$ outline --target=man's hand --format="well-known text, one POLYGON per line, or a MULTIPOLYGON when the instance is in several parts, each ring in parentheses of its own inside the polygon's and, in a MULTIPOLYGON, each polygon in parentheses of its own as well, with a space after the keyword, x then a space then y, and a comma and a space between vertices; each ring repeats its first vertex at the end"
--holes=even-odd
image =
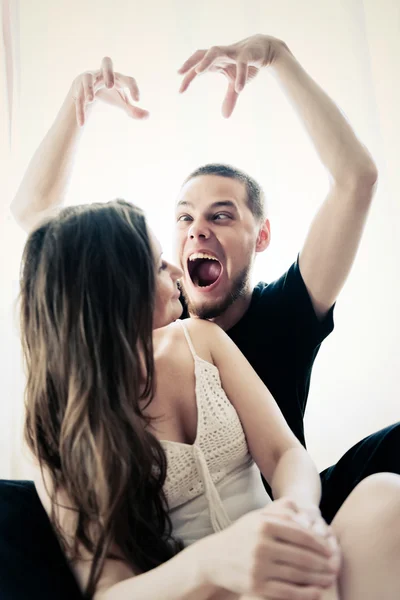
POLYGON ((184 76, 179 92, 184 92, 198 75, 208 71, 224 73, 228 80, 228 89, 222 107, 222 113, 225 118, 230 117, 234 109, 239 95, 247 83, 254 79, 261 68, 273 65, 282 52, 289 52, 288 48, 282 41, 268 35, 254 35, 239 42, 228 46, 214 46, 207 50, 198 50, 183 64, 178 73, 184 76))
POLYGON ((303 505, 288 498, 283 500, 289 501, 292 507, 292 511, 290 515, 290 519, 312 532, 315 535, 325 540, 332 553, 332 558, 339 569, 341 562, 341 557, 340 548, 335 535, 332 529, 322 517, 319 507, 316 505, 311 504, 303 505))
POLYGON ((139 102, 139 91, 135 78, 114 72, 112 60, 106 56, 102 61, 100 69, 95 71, 88 71, 78 76, 74 81, 72 87, 72 96, 75 103, 77 121, 80 126, 84 126, 87 106, 95 100, 95 98, 99 98, 107 103, 120 108, 126 112, 129 116, 135 119, 143 119, 148 117, 149 112, 134 105, 134 102, 139 102))
POLYGON ((332 535, 331 529, 322 517, 319 507, 313 504, 302 505, 301 503, 293 501, 293 504, 296 508, 294 512, 293 519, 298 523, 311 530, 316 534, 326 538, 332 535))

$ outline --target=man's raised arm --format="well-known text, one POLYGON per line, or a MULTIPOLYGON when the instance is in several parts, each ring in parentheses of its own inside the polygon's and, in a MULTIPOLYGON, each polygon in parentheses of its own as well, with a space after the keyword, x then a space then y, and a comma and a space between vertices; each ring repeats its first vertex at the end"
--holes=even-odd
POLYGON ((28 232, 35 227, 42 219, 56 210, 63 204, 76 152, 86 118, 95 100, 99 99, 123 109, 132 118, 142 119, 148 116, 148 112, 132 104, 139 99, 139 93, 135 79, 114 72, 111 58, 104 58, 99 70, 86 72, 78 76, 72 84, 52 126, 42 141, 31 160, 11 206, 11 211, 18 223, 28 232))
POLYGON ((322 318, 334 303, 350 271, 358 249, 377 180, 377 169, 369 153, 358 139, 343 114, 328 96, 305 71, 290 52, 284 52, 273 68, 274 73, 283 90, 291 102, 303 123, 312 141, 321 161, 328 171, 330 178, 330 189, 326 198, 315 216, 300 255, 299 266, 317 315, 322 318))
POLYGON ((198 75, 210 71, 222 72, 228 78, 228 87, 222 108, 223 115, 228 118, 234 110, 238 97, 244 88, 258 73, 263 67, 269 67, 306 129, 321 161, 328 171, 330 178, 330 192, 315 217, 300 255, 300 270, 318 317, 322 319, 335 301, 351 269, 359 244, 377 180, 377 169, 369 153, 358 139, 343 115, 330 98, 306 72, 293 55, 284 42, 267 35, 256 35, 229 46, 215 46, 207 50, 198 50, 184 64, 178 72, 184 76, 180 91, 184 92, 198 75))

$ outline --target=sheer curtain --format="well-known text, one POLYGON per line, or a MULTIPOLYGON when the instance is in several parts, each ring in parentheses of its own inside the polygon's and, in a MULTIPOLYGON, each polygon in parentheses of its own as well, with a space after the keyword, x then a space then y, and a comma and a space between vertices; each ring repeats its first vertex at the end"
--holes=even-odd
POLYGON ((13 185, 12 175, 13 161, 12 151, 13 147, 18 106, 20 74, 18 0, 1 0, 0 7, 0 178, 0 354, 1 397, 0 402, 0 477, 11 477, 19 460, 21 444, 15 445, 21 419, 23 385, 18 338, 16 329, 13 325, 15 300, 17 289, 19 247, 14 248, 12 235, 13 225, 8 211, 13 185))
POLYGON ((400 352, 398 347, 400 288, 398 277, 400 203, 399 137, 400 7, 398 0, 350 0, 333 2, 285 0, 205 0, 201 3, 173 0, 167 3, 120 0, 102 4, 95 0, 43 0, 35 3, 25 0, 16 1, 2 0, 1 101, 1 225, 0 234, 1 287, 0 356, 2 393, 0 403, 0 477, 24 477, 30 473, 21 449, 24 377, 21 365, 15 302, 18 292, 18 269, 25 236, 8 215, 9 204, 30 158, 51 123, 73 78, 84 70, 97 68, 103 55, 113 56, 116 70, 136 76, 142 93, 142 106, 151 110, 151 118, 143 124, 128 120, 125 115, 99 105, 85 129, 68 195, 69 203, 124 197, 143 206, 168 255, 172 255, 172 208, 175 195, 188 170, 209 161, 227 161, 249 171, 266 189, 272 225, 272 247, 257 261, 255 279, 269 280, 281 274, 294 260, 312 218, 327 189, 326 176, 302 128, 267 71, 246 89, 231 120, 225 122, 219 114, 226 83, 216 75, 200 78, 185 96, 178 96, 177 68, 196 48, 228 43, 261 31, 283 38, 308 71, 337 101, 377 161, 380 172, 379 189, 354 269, 337 305, 335 332, 323 345, 314 370, 306 422, 308 445, 319 467, 325 467, 361 437, 400 418, 398 387, 400 352), (19 71, 21 75, 21 95, 17 103, 19 71))

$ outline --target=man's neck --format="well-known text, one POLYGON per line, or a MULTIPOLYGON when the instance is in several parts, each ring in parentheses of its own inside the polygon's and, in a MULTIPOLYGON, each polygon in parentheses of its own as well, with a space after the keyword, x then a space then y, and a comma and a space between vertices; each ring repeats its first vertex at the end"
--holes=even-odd
POLYGON ((230 329, 239 322, 244 315, 247 311, 250 305, 252 297, 252 289, 249 288, 243 295, 230 305, 226 311, 217 317, 209 320, 212 321, 219 325, 224 331, 228 331, 230 329))

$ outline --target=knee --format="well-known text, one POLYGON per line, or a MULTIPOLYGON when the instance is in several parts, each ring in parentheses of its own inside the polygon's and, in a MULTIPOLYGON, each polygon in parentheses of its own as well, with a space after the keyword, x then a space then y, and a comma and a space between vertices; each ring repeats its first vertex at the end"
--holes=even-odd
POLYGON ((372 475, 366 478, 359 483, 355 489, 358 495, 369 499, 373 503, 387 500, 396 499, 398 503, 400 499, 400 475, 387 472, 383 472, 372 475))
POLYGON ((379 473, 370 476, 363 480, 355 489, 348 499, 349 507, 348 505, 349 516, 352 521, 364 522, 364 526, 393 527, 397 533, 400 523, 400 475, 389 473, 379 473))
POLYGON ((351 557, 356 549, 365 548, 370 548, 372 553, 377 552, 386 557, 398 557, 400 553, 400 476, 390 473, 380 473, 369 477, 359 484, 346 501, 333 521, 333 528, 345 556, 351 557))

